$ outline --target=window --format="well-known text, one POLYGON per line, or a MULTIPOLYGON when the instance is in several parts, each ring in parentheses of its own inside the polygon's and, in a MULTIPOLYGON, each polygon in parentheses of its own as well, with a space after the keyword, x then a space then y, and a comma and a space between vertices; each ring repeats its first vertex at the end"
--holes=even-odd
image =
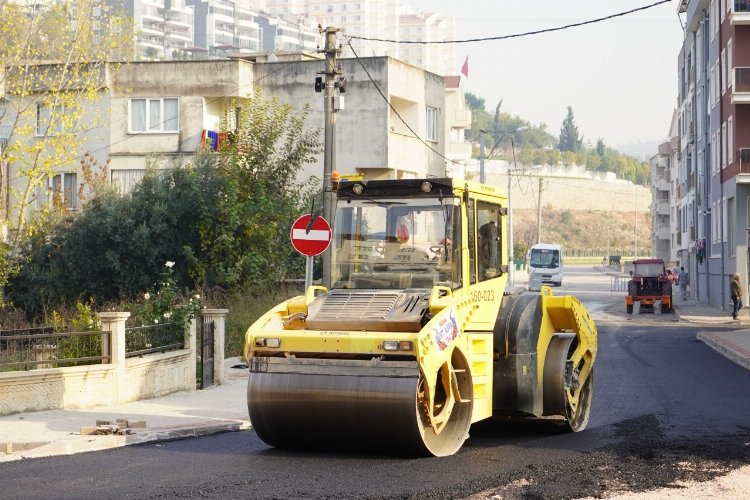
POLYGON ((713 133, 711 138, 710 149, 710 156, 711 170, 714 175, 718 170, 717 165, 718 165, 716 152, 718 147, 716 146, 717 142, 716 133, 713 133))
POLYGON ((717 240, 716 236, 718 235, 717 229, 717 225, 716 223, 718 216, 716 209, 716 202, 711 203, 711 228, 712 236, 711 241, 715 244, 717 240))
POLYGON ((474 210, 475 202, 474 198, 470 198, 467 207, 467 224, 468 242, 469 265, 470 283, 472 284, 476 283, 476 269, 475 246, 476 233, 475 230, 475 212, 474 210))
POLYGON ((502 253, 501 245, 502 239, 502 233, 501 206, 481 201, 477 201, 477 253, 478 275, 479 281, 483 281, 501 276, 501 266, 505 257, 502 253))
POLYGON ((145 170, 141 169, 119 169, 111 171, 111 184, 117 188, 119 192, 123 194, 131 192, 135 186, 145 175, 145 170))
POLYGON ((76 209, 78 204, 77 193, 77 173, 66 173, 56 175, 50 179, 49 186, 52 196, 52 201, 54 206, 69 209, 76 209))
MULTIPOLYGON (((734 228, 730 228, 726 233, 725 238, 728 244, 728 248, 729 256, 733 257, 735 255, 734 240, 734 228)), ((736 198, 732 197, 727 200, 726 207, 727 216, 728 220, 734 221, 736 220, 735 207, 735 199, 736 198)))
POLYGON ((726 197, 721 199, 722 227, 722 236, 721 241, 726 243, 727 239, 728 225, 727 201, 726 197))
POLYGON ((138 98, 130 100, 130 107, 129 111, 130 117, 129 124, 130 122, 129 132, 177 132, 179 111, 177 98, 138 98))
POLYGON ((732 39, 730 38, 727 43, 726 54, 727 52, 727 88, 733 88, 733 68, 732 39))
POLYGON ((729 116, 727 123, 727 164, 732 164, 734 159, 733 156, 733 151, 734 147, 733 140, 733 116, 729 116))
POLYGON ((727 78, 726 57, 726 50, 722 48, 721 55, 721 80, 720 84, 721 88, 722 95, 726 89, 727 78))
POLYGON ((721 134, 721 162, 722 170, 727 164, 727 125, 725 121, 722 125, 721 134))
POLYGON ((712 105, 709 107, 713 107, 713 104, 715 100, 714 93, 715 70, 715 68, 712 64, 710 71, 709 84, 709 101, 712 105))
POLYGON ((437 108, 426 106, 426 131, 427 139, 433 141, 437 141, 437 108))
POLYGON ((50 107, 42 103, 36 103, 36 136, 39 137, 54 135, 64 132, 63 123, 63 117, 65 110, 63 106, 54 107, 50 107))

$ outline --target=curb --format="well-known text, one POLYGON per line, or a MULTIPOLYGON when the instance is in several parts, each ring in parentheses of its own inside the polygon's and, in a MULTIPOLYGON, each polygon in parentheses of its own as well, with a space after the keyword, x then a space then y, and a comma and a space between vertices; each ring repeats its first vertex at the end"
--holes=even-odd
POLYGON ((71 434, 68 439, 43 444, 26 449, 26 443, 13 443, 20 451, 0 455, 0 463, 28 458, 37 458, 53 456, 68 455, 92 451, 100 451, 119 447, 146 443, 170 441, 228 432, 235 432, 253 429, 249 421, 240 420, 193 424, 184 426, 166 427, 147 429, 128 435, 83 436, 79 434, 71 434))
POLYGON ((731 339, 726 338, 727 334, 723 332, 701 332, 697 334, 697 339, 703 342, 710 347, 723 356, 744 368, 750 371, 750 350, 734 343, 731 339), (722 340, 719 340, 721 335, 722 340))

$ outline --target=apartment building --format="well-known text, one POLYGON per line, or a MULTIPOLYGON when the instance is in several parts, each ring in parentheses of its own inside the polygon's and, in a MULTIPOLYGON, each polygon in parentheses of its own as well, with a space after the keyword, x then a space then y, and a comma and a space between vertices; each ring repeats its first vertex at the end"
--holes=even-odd
POLYGON ((684 43, 678 59, 679 160, 677 166, 678 190, 675 202, 676 216, 684 237, 678 248, 679 261, 690 271, 692 292, 699 300, 725 309, 729 299, 728 283, 733 273, 738 272, 748 279, 748 196, 750 192, 750 137, 747 133, 750 128, 750 71, 750 3, 742 0, 682 0, 678 6, 678 12, 685 15, 686 26, 684 43))
POLYGON ((653 253, 654 257, 663 259, 666 263, 672 261, 671 247, 670 206, 670 162, 672 157, 671 142, 667 141, 659 145, 659 152, 649 160, 650 167, 651 209, 651 236, 653 253))
MULTIPOLYGON (((135 42, 136 47, 135 60, 176 60, 222 58, 235 53, 252 53, 260 51, 314 51, 321 44, 316 19, 301 15, 287 17, 268 13, 263 0, 124 0, 124 6, 129 16, 133 18, 137 34, 135 42)), ((112 5, 120 5, 120 0, 107 0, 112 5)))
MULTIPOLYGON (((267 0, 267 7, 271 13, 286 16, 311 16, 324 27, 331 26, 342 28, 347 35, 370 38, 374 40, 352 39, 352 45, 357 55, 361 57, 383 56, 400 57, 398 44, 380 40, 398 40, 399 0, 362 0, 358 1, 336 0, 267 0)), ((352 55, 345 45, 343 55, 348 56, 352 55)))
MULTIPOLYGON (((265 97, 275 97, 299 110, 306 105, 310 106, 309 126, 322 131, 324 126, 323 93, 315 93, 314 82, 325 63, 321 56, 301 53, 282 55, 272 62, 267 52, 232 59, 185 61, 147 61, 130 63, 121 68, 111 65, 101 68, 98 99, 87 104, 79 122, 97 125, 76 129, 83 141, 73 160, 55 166, 55 173, 33 195, 33 207, 40 208, 55 197, 71 210, 79 207, 78 193, 84 180, 80 159, 88 152, 96 163, 108 166, 109 180, 127 192, 141 179, 149 166, 163 167, 188 163, 206 142, 206 137, 216 137, 233 129, 236 104, 244 101, 255 85, 262 85, 265 97)), ((447 130, 458 130, 467 124, 467 118, 459 112, 446 113, 446 92, 444 78, 388 57, 342 60, 341 66, 350 83, 336 117, 335 168, 343 174, 364 174, 371 178, 413 178, 445 175, 447 130), (378 87, 386 92, 392 107, 381 97, 378 87), (366 67, 373 81, 365 73, 362 64, 366 67)), ((39 105, 40 112, 29 114, 31 136, 13 136, 14 141, 44 141, 49 127, 39 105)), ((8 206, 13 207, 22 192, 21 164, 12 162, 7 165, 10 179, 8 206)), ((304 178, 314 175, 322 179, 324 158, 322 154, 300 174, 304 178)), ((1 127, 14 116, 4 116, 0 121, 1 127)))
MULTIPOLYGON (((446 40, 455 40, 455 24, 453 18, 434 13, 416 12, 410 9, 404 9, 405 14, 399 17, 399 40, 406 42, 412 41, 435 42, 442 42, 446 40)), ((401 45, 400 58, 405 61, 440 75, 451 75, 456 72, 455 55, 455 44, 431 43, 410 44, 406 43, 401 45)))
MULTIPOLYGON (((360 59, 344 58, 338 60, 348 84, 342 100, 343 106, 336 114, 335 146, 336 150, 334 168, 344 174, 362 174, 371 179, 413 178, 446 175, 446 127, 453 127, 446 124, 446 94, 444 78, 389 57, 368 57, 360 59), (381 90, 388 97, 388 103, 381 94, 381 90)), ((309 123, 324 125, 323 94, 314 92, 315 76, 324 69, 323 61, 302 60, 289 66, 284 59, 267 65, 259 76, 265 93, 299 109, 306 105, 310 106, 309 123)), ((303 176, 316 175, 322 178, 323 156, 307 168, 303 176)))
POLYGON ((466 130, 471 127, 471 111, 466 105, 462 76, 445 76, 445 117, 446 173, 460 177, 466 177, 467 168, 471 162, 472 144, 466 140, 465 135, 466 130))
POLYGON ((192 6, 186 5, 185 0, 107 0, 110 5, 122 5, 135 24, 136 33, 136 59, 157 60, 177 58, 191 51, 194 43, 194 12, 192 6))

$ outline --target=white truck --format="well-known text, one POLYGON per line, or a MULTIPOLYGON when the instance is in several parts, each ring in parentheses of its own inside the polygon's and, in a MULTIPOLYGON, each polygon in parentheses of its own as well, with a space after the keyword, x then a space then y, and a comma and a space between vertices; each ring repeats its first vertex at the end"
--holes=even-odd
POLYGON ((561 245, 555 244, 540 243, 533 246, 529 249, 527 258, 528 262, 529 284, 529 290, 538 290, 543 283, 550 283, 557 286, 561 286, 563 279, 563 269, 564 253, 561 245))

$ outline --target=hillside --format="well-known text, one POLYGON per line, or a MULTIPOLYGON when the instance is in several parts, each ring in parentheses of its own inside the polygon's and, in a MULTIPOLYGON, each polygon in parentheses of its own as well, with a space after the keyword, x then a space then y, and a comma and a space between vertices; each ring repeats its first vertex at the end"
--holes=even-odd
MULTIPOLYGON (((580 210, 556 209, 549 205, 543 208, 541 226, 542 242, 561 244, 566 250, 567 255, 572 256, 600 257, 608 254, 615 255, 632 256, 635 252, 636 212, 620 212, 597 210, 580 210)), ((537 210, 513 210, 514 243, 523 243, 528 246, 536 242, 537 210)), ((648 213, 638 212, 637 216, 638 252, 639 256, 651 256, 651 221, 648 213)))

